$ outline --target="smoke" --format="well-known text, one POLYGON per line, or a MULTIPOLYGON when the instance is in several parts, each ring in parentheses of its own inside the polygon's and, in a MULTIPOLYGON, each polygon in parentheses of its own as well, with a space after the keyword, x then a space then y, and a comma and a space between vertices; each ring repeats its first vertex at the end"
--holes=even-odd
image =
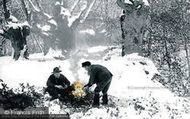
POLYGON ((81 68, 81 59, 85 59, 88 55, 87 52, 88 54, 87 50, 83 50, 79 49, 74 51, 71 53, 71 56, 69 60, 70 64, 70 69, 73 73, 73 75, 76 81, 77 80, 82 80, 84 79, 80 79, 79 75, 79 71, 81 68))

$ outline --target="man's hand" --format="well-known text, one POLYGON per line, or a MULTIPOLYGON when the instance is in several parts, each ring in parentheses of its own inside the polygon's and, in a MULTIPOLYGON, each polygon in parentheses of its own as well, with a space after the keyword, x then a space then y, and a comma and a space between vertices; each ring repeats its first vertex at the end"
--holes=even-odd
POLYGON ((63 89, 65 89, 69 86, 65 85, 66 86, 59 85, 55 85, 56 88, 63 89))

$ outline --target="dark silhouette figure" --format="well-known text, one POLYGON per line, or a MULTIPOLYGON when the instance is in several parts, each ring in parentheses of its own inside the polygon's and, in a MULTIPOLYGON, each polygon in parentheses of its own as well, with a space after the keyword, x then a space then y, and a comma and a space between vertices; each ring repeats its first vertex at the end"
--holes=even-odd
POLYGON ((112 76, 113 76, 111 72, 105 67, 101 65, 90 65, 92 64, 88 61, 82 63, 82 67, 83 67, 87 70, 89 75, 90 75, 90 78, 88 84, 84 86, 84 87, 88 88, 92 86, 94 84, 96 84, 97 85, 94 91, 95 93, 93 101, 93 106, 99 106, 99 96, 100 98, 99 93, 101 92, 103 93, 103 97, 102 99, 103 103, 101 104, 107 105, 108 103, 108 97, 107 92, 110 86, 112 80, 112 76))
POLYGON ((65 76, 60 73, 62 71, 57 67, 54 68, 52 73, 53 73, 48 79, 47 83, 47 87, 46 91, 50 94, 51 98, 50 100, 52 100, 56 99, 60 97, 64 98, 64 97, 68 96, 68 92, 67 91, 70 86, 70 82, 65 76))

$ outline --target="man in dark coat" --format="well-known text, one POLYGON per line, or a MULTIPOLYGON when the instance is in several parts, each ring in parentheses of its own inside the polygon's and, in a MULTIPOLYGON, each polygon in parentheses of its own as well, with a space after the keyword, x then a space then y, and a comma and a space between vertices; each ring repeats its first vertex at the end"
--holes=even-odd
POLYGON ((94 91, 95 93, 93 102, 93 106, 99 106, 99 96, 100 98, 99 93, 101 92, 103 93, 103 97, 102 99, 103 103, 101 104, 107 105, 108 103, 108 97, 107 92, 110 86, 112 80, 112 76, 113 76, 111 72, 105 67, 100 65, 91 65, 91 62, 87 61, 82 63, 82 67, 83 67, 87 70, 89 75, 90 75, 90 78, 88 84, 87 83, 84 87, 88 88, 92 86, 94 84, 96 84, 97 85, 94 91))
POLYGON ((53 74, 49 76, 51 77, 49 77, 47 83, 47 87, 46 91, 53 97, 49 100, 53 100, 58 98, 59 97, 63 97, 67 96, 67 88, 70 87, 70 82, 65 76, 60 73, 62 71, 57 67, 56 66, 53 70, 53 74))

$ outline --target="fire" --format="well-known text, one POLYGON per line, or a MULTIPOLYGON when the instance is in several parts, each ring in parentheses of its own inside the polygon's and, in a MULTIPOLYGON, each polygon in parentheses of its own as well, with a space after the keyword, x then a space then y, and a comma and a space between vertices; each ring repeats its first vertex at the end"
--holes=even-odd
POLYGON ((79 81, 75 81, 72 85, 74 89, 74 91, 72 91, 72 95, 77 98, 80 98, 85 96, 86 94, 84 90, 83 91, 84 84, 83 83, 79 81))

